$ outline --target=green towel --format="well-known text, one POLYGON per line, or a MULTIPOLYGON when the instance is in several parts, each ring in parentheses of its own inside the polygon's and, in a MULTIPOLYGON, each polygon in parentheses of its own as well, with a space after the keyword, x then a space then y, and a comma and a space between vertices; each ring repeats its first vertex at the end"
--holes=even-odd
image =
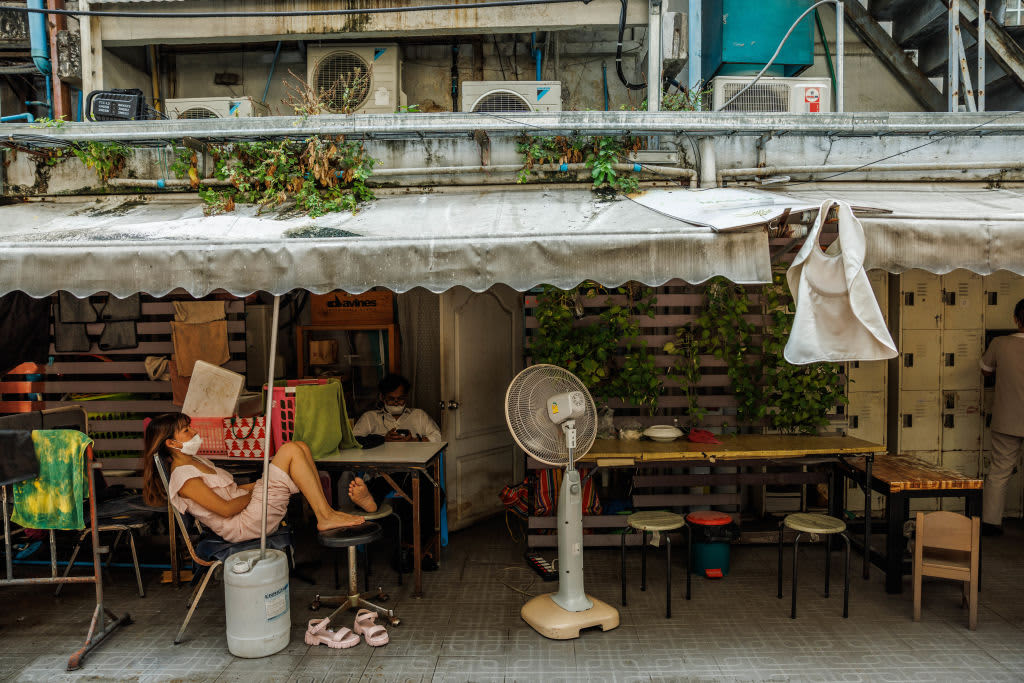
POLYGON ((314 459, 320 459, 337 453, 339 449, 360 447, 353 436, 346 409, 341 382, 334 381, 323 385, 300 385, 296 387, 295 423, 292 439, 305 442, 310 448, 314 459))
POLYGON ((85 488, 85 456, 87 447, 94 442, 83 433, 73 430, 32 430, 32 439, 40 466, 40 473, 38 478, 14 485, 14 512, 11 519, 25 528, 70 530, 84 528, 83 503, 85 488))

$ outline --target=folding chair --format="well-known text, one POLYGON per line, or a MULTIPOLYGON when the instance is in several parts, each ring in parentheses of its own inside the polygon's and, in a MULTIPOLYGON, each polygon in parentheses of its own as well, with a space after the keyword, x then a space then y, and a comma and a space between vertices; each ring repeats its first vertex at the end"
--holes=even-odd
MULTIPOLYGON (((259 547, 260 543, 259 539, 237 543, 229 543, 206 529, 203 536, 193 545, 187 524, 182 516, 174 506, 168 503, 192 560, 195 566, 201 568, 194 574, 193 581, 195 587, 186 605, 188 612, 174 640, 174 644, 179 644, 210 579, 228 557, 238 552, 259 547)), ((290 563, 294 566, 291 534, 289 529, 281 529, 267 536, 267 547, 287 551, 290 563)), ((154 454, 156 469, 163 484, 165 492, 169 495, 168 478, 158 454, 154 454)), ((176 532, 171 528, 170 533, 176 532)))

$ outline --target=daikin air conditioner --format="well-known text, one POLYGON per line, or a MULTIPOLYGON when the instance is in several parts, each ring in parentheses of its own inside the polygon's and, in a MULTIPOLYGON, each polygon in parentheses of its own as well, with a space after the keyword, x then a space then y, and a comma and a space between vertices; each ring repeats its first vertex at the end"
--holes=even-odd
POLYGON ((753 80, 753 76, 720 76, 712 79, 713 111, 776 113, 825 113, 831 111, 831 92, 830 83, 817 78, 795 77, 762 77, 725 108, 721 107, 753 80))
POLYGON ((549 112, 562 110, 560 81, 463 81, 461 86, 462 94, 462 110, 466 112, 549 112))
POLYGON ((175 98, 166 100, 165 105, 166 112, 169 117, 175 119, 198 119, 240 117, 260 117, 269 115, 269 108, 265 105, 254 100, 250 97, 208 97, 206 98, 175 98))
POLYGON ((309 48, 307 52, 307 84, 318 93, 326 94, 335 105, 330 107, 334 111, 341 112, 347 103, 354 113, 394 113, 407 102, 401 88, 401 65, 400 50, 397 44, 380 44, 376 45, 340 45, 327 47, 309 48))

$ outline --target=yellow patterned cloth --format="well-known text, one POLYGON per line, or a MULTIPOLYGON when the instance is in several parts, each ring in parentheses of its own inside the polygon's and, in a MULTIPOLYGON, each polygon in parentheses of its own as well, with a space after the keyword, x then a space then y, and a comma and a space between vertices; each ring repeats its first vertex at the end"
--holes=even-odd
POLYGON ((61 429, 57 430, 32 430, 33 443, 40 467, 39 477, 15 485, 13 522, 27 528, 71 530, 84 528, 83 503, 85 484, 85 463, 87 447, 93 443, 89 436, 74 430, 61 429))

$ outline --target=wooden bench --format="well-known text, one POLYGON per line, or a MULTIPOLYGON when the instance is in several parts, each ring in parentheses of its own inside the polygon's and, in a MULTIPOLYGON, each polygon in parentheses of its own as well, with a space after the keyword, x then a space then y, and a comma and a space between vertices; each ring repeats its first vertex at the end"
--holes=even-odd
MULTIPOLYGON (((870 470, 870 482, 865 482, 866 463, 864 458, 849 458, 838 469, 838 490, 846 492, 845 479, 849 478, 862 486, 878 492, 885 497, 886 513, 886 551, 883 555, 874 551, 864 541, 864 551, 871 561, 886 572, 886 593, 902 593, 902 576, 910 571, 910 561, 903 532, 904 524, 910 517, 910 499, 929 497, 964 497, 966 516, 980 515, 982 498, 983 480, 966 476, 958 472, 911 457, 889 455, 876 456, 870 470)), ((870 538, 871 518, 865 518, 865 538, 870 538)), ((845 506, 845 500, 836 500, 833 515, 845 506)))

